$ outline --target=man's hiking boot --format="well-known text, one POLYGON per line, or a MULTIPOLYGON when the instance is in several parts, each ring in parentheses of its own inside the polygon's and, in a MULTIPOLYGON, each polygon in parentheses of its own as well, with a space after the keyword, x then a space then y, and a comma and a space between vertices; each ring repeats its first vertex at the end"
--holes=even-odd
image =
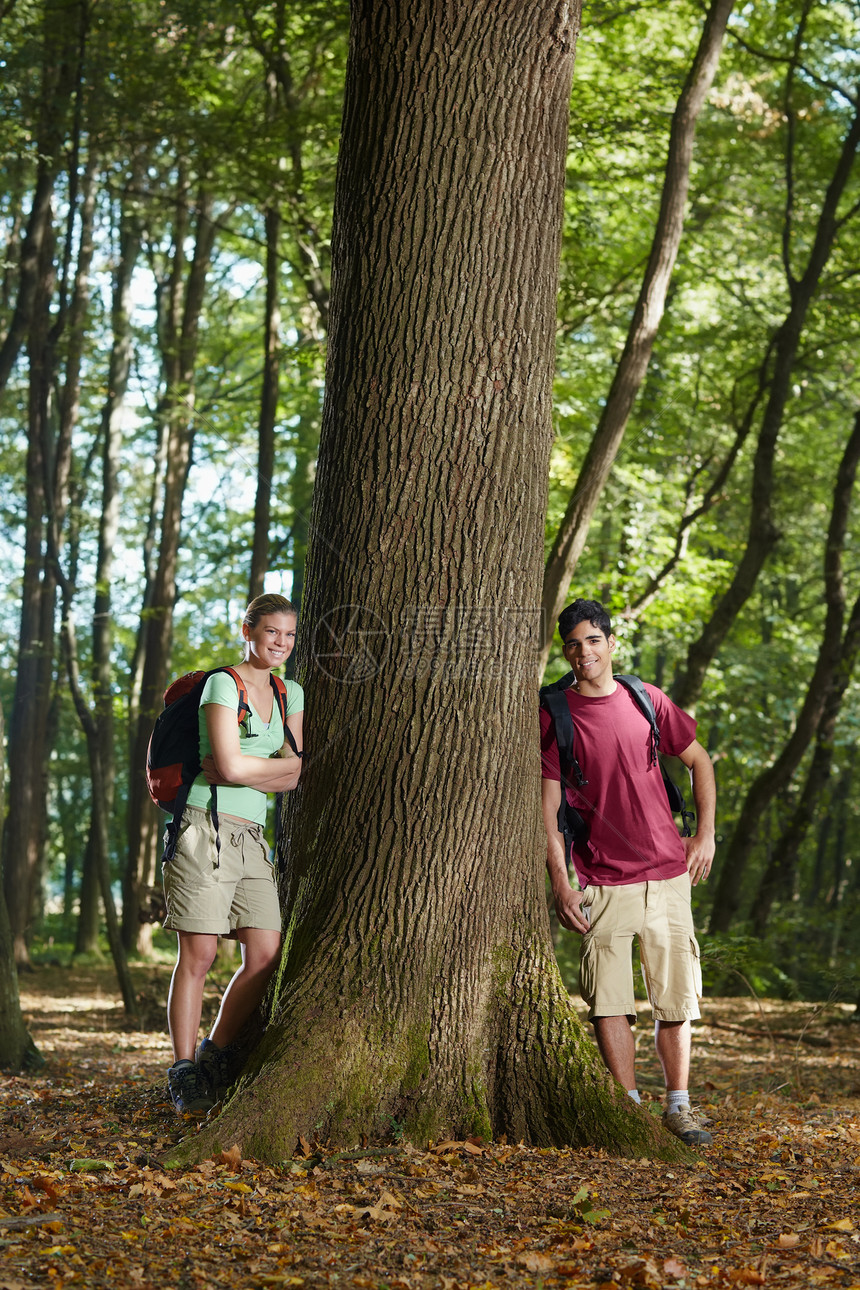
POLYGON ((687 1145, 693 1147, 705 1146, 712 1144, 712 1136, 701 1124, 693 1114, 689 1105, 682 1105, 673 1113, 664 1110, 661 1118, 664 1126, 687 1145))
POLYGON ((205 1116, 215 1103, 208 1081, 193 1061, 182 1059, 168 1069, 167 1078, 169 1093, 176 1111, 182 1115, 205 1116))
POLYGON ((220 1100, 237 1080, 244 1065, 245 1057, 244 1051, 236 1044, 228 1044, 222 1049, 209 1038, 204 1038, 198 1048, 195 1056, 198 1067, 202 1075, 209 1085, 215 1100, 220 1100))

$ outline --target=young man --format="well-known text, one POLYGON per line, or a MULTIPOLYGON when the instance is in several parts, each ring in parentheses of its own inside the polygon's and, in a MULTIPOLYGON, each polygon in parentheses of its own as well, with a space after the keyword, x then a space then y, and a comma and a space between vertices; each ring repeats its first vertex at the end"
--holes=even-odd
POLYGON ((646 687, 655 709, 662 752, 677 756, 691 770, 698 829, 693 837, 681 839, 673 819, 656 759, 651 752, 651 726, 628 690, 613 679, 612 658, 616 645, 608 614, 598 602, 579 599, 562 611, 557 625, 574 682, 564 691, 575 728, 574 752, 585 783, 567 786, 568 800, 583 817, 589 836, 574 842, 572 860, 579 882, 572 886, 558 819, 561 797, 559 754, 551 714, 542 706, 540 714, 543 817, 547 835, 547 865, 559 921, 566 929, 581 933, 581 988, 603 1062, 636 1102, 640 1100, 635 1078, 634 1005, 632 942, 636 935, 655 1026, 655 1044, 667 1087, 663 1125, 689 1145, 707 1145, 712 1139, 691 1113, 688 1090, 692 1019, 700 1017, 701 975, 691 913, 691 886, 708 879, 714 856, 715 781, 709 755, 695 738, 696 723, 655 686, 646 687))

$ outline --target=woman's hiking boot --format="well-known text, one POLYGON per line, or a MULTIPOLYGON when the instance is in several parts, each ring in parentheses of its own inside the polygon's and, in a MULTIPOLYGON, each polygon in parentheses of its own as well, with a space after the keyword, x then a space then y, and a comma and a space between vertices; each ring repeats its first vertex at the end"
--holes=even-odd
POLYGON ((229 1044, 222 1048, 208 1038, 204 1038, 198 1047, 195 1055, 198 1068, 210 1087, 212 1094, 216 1101, 221 1100, 240 1075, 245 1062, 245 1052, 237 1043, 229 1044))
POLYGON ((168 1089, 175 1109, 181 1115, 205 1116, 215 1103, 208 1081, 195 1062, 185 1059, 181 1059, 169 1068, 167 1074, 168 1089))
POLYGON ((681 1105, 672 1113, 664 1111, 661 1118, 664 1126, 687 1145, 693 1147, 704 1146, 712 1144, 712 1136, 695 1117, 689 1105, 681 1105))

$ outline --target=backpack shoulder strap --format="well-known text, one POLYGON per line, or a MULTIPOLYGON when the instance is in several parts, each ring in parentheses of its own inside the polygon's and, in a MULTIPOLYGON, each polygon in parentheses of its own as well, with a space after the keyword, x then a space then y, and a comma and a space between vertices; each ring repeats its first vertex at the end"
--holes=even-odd
POLYGON ((569 688, 570 681, 566 686, 561 683, 568 679, 563 677, 561 681, 542 688, 540 692, 540 701, 552 717, 555 738, 559 749, 560 769, 562 782, 572 776, 577 787, 584 787, 587 783, 574 752, 575 728, 569 705, 564 690, 569 688))
POLYGON ((573 671, 571 670, 559 679, 540 688, 539 695, 542 701, 545 694, 556 692, 563 691, 571 687, 575 681, 575 676, 573 671))
POLYGON ((241 725, 245 718, 251 712, 246 684, 236 669, 228 665, 211 669, 206 674, 206 678, 218 673, 227 673, 234 681, 237 687, 238 694, 237 715, 238 723, 241 725))
POLYGON ((282 720, 286 726, 287 706, 288 697, 285 682, 280 678, 270 672, 270 683, 274 693, 275 700, 281 715, 282 720))
POLYGON ((287 710, 288 696, 285 681, 270 672, 270 683, 274 691, 276 701, 281 715, 285 738, 296 755, 302 758, 302 753, 298 750, 296 742, 292 732, 287 725, 287 710))
POLYGON ((649 723, 651 730, 649 764, 654 765, 657 761, 657 751, 660 740, 660 732, 653 703, 641 679, 637 676, 629 674, 614 674, 614 680, 619 683, 630 693, 643 715, 649 723))
POLYGON ((650 751, 651 765, 659 761, 661 774, 672 814, 680 814, 682 818, 682 836, 687 837, 691 835, 691 823, 695 818, 695 813, 687 810, 684 796, 679 787, 668 773, 662 761, 657 755, 660 738, 660 732, 653 703, 641 679, 634 675, 619 674, 614 678, 625 687, 634 699, 651 726, 651 738, 650 751))

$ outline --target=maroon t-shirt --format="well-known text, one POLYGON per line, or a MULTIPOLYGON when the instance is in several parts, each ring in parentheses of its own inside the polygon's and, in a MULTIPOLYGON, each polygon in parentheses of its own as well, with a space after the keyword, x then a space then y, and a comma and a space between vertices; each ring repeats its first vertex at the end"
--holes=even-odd
MULTIPOLYGON (((589 841, 576 845, 572 859, 581 885, 619 885, 672 878, 686 872, 686 853, 667 800, 659 766, 650 764, 650 726, 630 693, 619 683, 613 694, 587 698, 571 688, 565 691, 575 726, 574 754, 588 783, 582 788, 569 787, 568 799, 590 826, 589 841)), ((696 722, 655 686, 645 685, 655 708, 662 752, 676 756, 695 740, 696 722)), ((559 755, 550 713, 543 706, 540 711, 542 778, 559 780, 559 755)))

